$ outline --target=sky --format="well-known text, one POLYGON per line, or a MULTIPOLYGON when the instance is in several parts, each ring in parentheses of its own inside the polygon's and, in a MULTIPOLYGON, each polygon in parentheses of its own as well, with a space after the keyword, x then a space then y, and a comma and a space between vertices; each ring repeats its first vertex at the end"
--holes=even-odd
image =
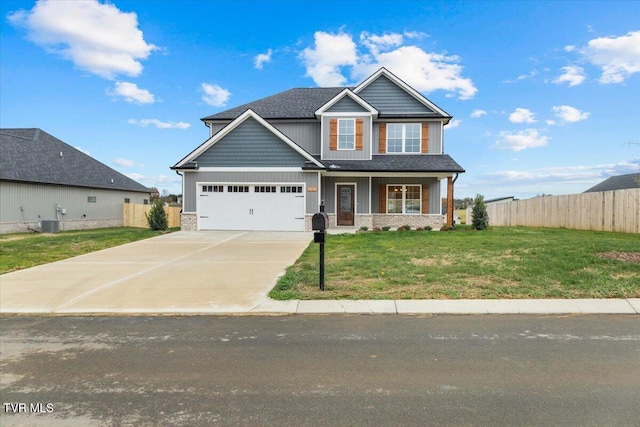
POLYGON ((467 171, 455 182, 456 199, 481 194, 487 199, 509 196, 518 198, 579 193, 613 175, 640 172, 640 1, 375 1, 183 0, 179 1, 3 0, 0 4, 0 126, 4 128, 40 128, 142 184, 177 194, 181 193, 181 178, 169 168, 209 137, 201 118, 295 87, 355 86, 383 65, 454 117, 445 130, 445 150, 467 171))

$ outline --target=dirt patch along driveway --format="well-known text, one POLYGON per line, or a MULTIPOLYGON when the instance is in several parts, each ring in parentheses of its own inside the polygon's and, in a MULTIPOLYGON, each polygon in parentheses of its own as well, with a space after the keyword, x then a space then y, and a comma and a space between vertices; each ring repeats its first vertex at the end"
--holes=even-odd
POLYGON ((311 233, 274 232, 213 231, 209 232, 177 232, 100 251, 29 269, 6 274, 0 277, 0 313, 155 313, 237 312, 246 311, 267 299, 266 295, 285 268, 295 262, 312 238, 311 233))

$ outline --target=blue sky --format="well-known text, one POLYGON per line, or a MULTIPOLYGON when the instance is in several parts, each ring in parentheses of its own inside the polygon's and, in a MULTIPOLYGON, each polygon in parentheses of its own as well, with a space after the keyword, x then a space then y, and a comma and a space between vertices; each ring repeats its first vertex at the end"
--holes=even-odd
POLYGON ((507 196, 526 198, 541 194, 567 194, 581 192, 611 175, 640 172, 640 1, 462 1, 208 1, 29 1, 7 0, 1 1, 2 29, 0 40, 0 126, 5 127, 38 127, 144 184, 179 194, 181 178, 168 168, 205 140, 209 134, 199 118, 294 87, 355 85, 383 65, 455 117, 445 132, 445 150, 467 170, 456 183, 456 198, 481 194, 488 198, 507 196))

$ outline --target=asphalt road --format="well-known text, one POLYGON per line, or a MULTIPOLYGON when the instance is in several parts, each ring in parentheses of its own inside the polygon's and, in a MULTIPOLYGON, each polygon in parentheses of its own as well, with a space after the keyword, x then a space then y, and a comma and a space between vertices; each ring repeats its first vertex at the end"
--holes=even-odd
POLYGON ((640 426, 640 318, 628 315, 537 316, 517 315, 450 316, 294 316, 277 317, 21 317, 1 319, 1 426, 96 426, 303 425, 458 426, 640 426))

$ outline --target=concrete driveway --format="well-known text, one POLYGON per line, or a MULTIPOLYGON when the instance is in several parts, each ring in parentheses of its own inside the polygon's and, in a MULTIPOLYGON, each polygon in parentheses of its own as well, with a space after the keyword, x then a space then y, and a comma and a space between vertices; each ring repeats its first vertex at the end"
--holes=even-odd
POLYGON ((0 313, 204 313, 244 312, 267 300, 267 294, 286 267, 294 263, 312 239, 312 233, 278 232, 211 231, 207 232, 177 232, 0 276, 0 313))

